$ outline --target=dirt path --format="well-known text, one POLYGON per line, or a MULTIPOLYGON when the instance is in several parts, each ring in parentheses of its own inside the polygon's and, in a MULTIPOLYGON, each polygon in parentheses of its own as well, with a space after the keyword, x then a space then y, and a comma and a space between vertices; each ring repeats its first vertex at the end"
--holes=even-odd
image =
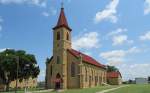
POLYGON ((45 90, 35 91, 29 92, 29 91, 26 93, 39 93, 46 92, 50 92, 54 90, 52 89, 47 89, 49 90, 45 90))
MULTIPOLYGON (((42 90, 38 91, 26 92, 29 93, 40 93, 47 92, 51 93, 51 92, 55 90, 53 89, 49 89, 47 90, 42 90)), ((63 92, 65 90, 58 90, 58 92, 63 92)))
POLYGON ((124 86, 120 86, 115 88, 108 89, 98 92, 95 93, 106 93, 111 91, 116 90, 120 88, 130 86, 128 85, 122 85, 124 86))

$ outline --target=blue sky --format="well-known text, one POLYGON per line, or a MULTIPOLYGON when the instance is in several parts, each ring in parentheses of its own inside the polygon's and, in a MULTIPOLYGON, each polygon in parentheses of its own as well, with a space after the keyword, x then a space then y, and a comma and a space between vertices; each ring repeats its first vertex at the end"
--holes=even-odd
MULTIPOLYGON (((97 60, 104 64, 114 65, 119 68, 122 74, 124 80, 131 79, 138 77, 146 77, 150 75, 150 54, 149 56, 150 48, 150 12, 150 0, 93 0, 89 1, 85 0, 64 0, 65 11, 70 27, 73 29, 72 34, 72 38, 73 48, 81 51, 93 57, 97 60)), ((40 65, 41 72, 38 79, 39 81, 44 80, 45 72, 45 58, 52 56, 52 47, 53 33, 52 28, 55 26, 59 16, 61 0, 0 0, 0 52, 7 48, 10 48, 26 50, 29 53, 35 54, 39 65, 40 65)))

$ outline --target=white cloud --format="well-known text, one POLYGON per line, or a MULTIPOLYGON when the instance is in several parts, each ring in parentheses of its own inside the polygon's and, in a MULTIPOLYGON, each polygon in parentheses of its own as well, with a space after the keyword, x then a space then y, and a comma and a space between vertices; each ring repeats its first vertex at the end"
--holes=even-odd
POLYGON ((115 35, 117 36, 113 36, 112 41, 113 41, 113 45, 116 46, 117 45, 121 45, 126 43, 131 44, 133 43, 133 40, 128 40, 128 36, 126 35, 115 35))
POLYGON ((129 31, 125 28, 119 28, 111 32, 106 35, 106 38, 111 38, 111 39, 113 43, 112 45, 114 46, 126 44, 131 44, 135 41, 131 40, 129 40, 127 35, 122 33, 129 31))
POLYGON ((90 33, 86 33, 81 36, 78 36, 73 39, 73 48, 76 49, 80 50, 81 49, 85 49, 98 48, 99 46, 99 40, 100 42, 99 38, 99 34, 96 32, 88 32, 90 33))
POLYGON ((150 0, 145 0, 144 7, 144 14, 146 15, 150 13, 150 0))
POLYGON ((123 50, 114 50, 112 51, 104 52, 99 55, 106 60, 107 60, 109 65, 117 65, 122 63, 126 54, 127 53, 123 50))
POLYGON ((125 42, 127 41, 127 36, 125 35, 117 35, 119 36, 114 36, 112 40, 113 40, 113 45, 121 45, 125 42))
POLYGON ((142 51, 145 51, 143 50, 142 50, 134 46, 135 47, 133 47, 127 50, 129 51, 125 51, 128 53, 126 54, 138 53, 142 51))
POLYGON ((5 49, 0 49, 0 53, 1 52, 5 51, 5 49))
POLYGON ((106 52, 104 52, 100 53, 100 57, 101 57, 106 60, 107 60, 109 65, 117 65, 121 64, 125 61, 125 57, 129 55, 130 54, 138 53, 142 51, 140 49, 136 47, 133 47, 127 50, 114 50, 106 52))
POLYGON ((9 48, 2 48, 1 50, 0 48, 0 52, 2 52, 6 50, 7 49, 11 49, 9 48))
POLYGON ((51 14, 52 16, 56 15, 57 11, 56 9, 52 8, 50 8, 50 11, 45 11, 41 14, 44 16, 49 17, 51 14))
POLYGON ((148 32, 141 36, 140 35, 140 40, 150 40, 150 31, 148 31, 148 32))
POLYGON ((46 4, 47 0, 0 0, 0 4, 27 4, 39 6, 44 7, 46 7, 46 4))
POLYGON ((94 19, 95 23, 98 23, 104 20, 108 20, 112 22, 112 23, 116 23, 118 19, 116 13, 117 15, 117 10, 116 9, 119 3, 119 0, 112 0, 105 8, 103 11, 97 12, 95 18, 94 19))
POLYGON ((48 17, 50 14, 47 12, 42 12, 42 15, 48 17))
POLYGON ((112 36, 117 35, 121 33, 129 31, 125 28, 117 28, 116 30, 109 33, 108 34, 107 36, 112 36))
POLYGON ((143 77, 147 78, 150 74, 150 70, 149 67, 150 69, 150 64, 123 64, 117 67, 119 68, 119 69, 122 74, 124 80, 135 79, 137 77, 143 77))

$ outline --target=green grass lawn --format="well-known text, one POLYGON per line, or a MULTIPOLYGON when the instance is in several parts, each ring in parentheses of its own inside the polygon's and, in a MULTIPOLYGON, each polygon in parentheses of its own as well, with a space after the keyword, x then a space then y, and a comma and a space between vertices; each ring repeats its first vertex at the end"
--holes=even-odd
MULTIPOLYGON (((124 87, 121 88, 110 92, 106 92, 109 93, 150 93, 150 85, 146 84, 148 85, 131 85, 124 87)), ((78 89, 72 89, 66 90, 60 93, 94 93, 104 90, 117 87, 119 86, 99 86, 97 87, 92 88, 78 89)), ((45 93, 57 93, 54 91, 52 92, 42 92, 45 93)), ((24 91, 19 91, 16 93, 24 93, 24 91)), ((7 92, 8 93, 15 93, 13 92, 7 92)), ((6 92, 2 92, 2 93, 6 93, 6 92)))
MULTIPOLYGON (((69 89, 65 91, 61 92, 62 93, 95 93, 103 90, 113 88, 118 86, 99 86, 97 87, 91 88, 77 89, 69 89)), ((57 93, 55 91, 53 92, 49 92, 51 93, 57 93)), ((44 92, 47 93, 48 93, 48 92, 44 92)))
POLYGON ((148 85, 130 85, 126 87, 121 88, 110 92, 106 92, 109 93, 150 93, 150 85, 146 84, 148 85))
MULTIPOLYGON (((96 87, 91 88, 77 89, 69 89, 62 92, 60 93, 93 93, 107 89, 113 88, 118 86, 98 86, 96 87)), ((52 92, 42 92, 45 93, 57 93, 54 91, 52 92)), ((24 93, 24 91, 19 91, 16 93, 24 93)), ((4 93, 14 93, 14 91, 12 92, 1 92, 4 93)), ((30 91, 32 91, 31 88, 30 91)), ((33 89, 33 91, 34 91, 34 90, 33 89)))
MULTIPOLYGON (((126 87, 121 88, 110 92, 106 92, 109 93, 150 93, 150 85, 146 84, 148 85, 130 85, 126 87)), ((100 86, 98 87, 93 88, 79 89, 73 89, 67 90, 61 93, 95 93, 103 90, 113 88, 117 86, 100 86)), ((55 93, 57 92, 53 92, 51 93, 55 93)))
MULTIPOLYGON (((27 91, 36 91, 43 90, 43 88, 28 88, 27 91)), ((24 88, 22 89, 18 89, 17 93, 24 93, 24 88)), ((15 91, 13 90, 8 91, 10 92, 0 92, 1 93, 15 93, 15 91)))

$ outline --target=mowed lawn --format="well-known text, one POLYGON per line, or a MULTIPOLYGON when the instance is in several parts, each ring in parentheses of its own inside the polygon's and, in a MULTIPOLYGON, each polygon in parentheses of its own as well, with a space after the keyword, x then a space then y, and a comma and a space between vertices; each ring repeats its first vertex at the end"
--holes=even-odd
MULTIPOLYGON (((121 88, 110 92, 106 92, 109 93, 150 93, 150 85, 146 84, 147 85, 139 85, 133 84, 135 85, 131 85, 124 87, 121 88)), ((63 92, 60 93, 94 93, 107 89, 118 87, 119 86, 101 86, 99 87, 92 88, 80 89, 75 89, 67 90, 63 92)), ((57 92, 53 92, 51 93, 55 93, 57 92)))
MULTIPOLYGON (((150 93, 150 84, 148 85, 149 84, 143 85, 138 85, 134 84, 136 85, 129 85, 125 87, 120 88, 113 91, 107 92, 108 93, 150 93)), ((92 88, 78 89, 72 89, 66 90, 62 92, 58 92, 61 93, 93 93, 100 92, 100 91, 109 89, 118 87, 120 86, 100 86, 92 88)), ((52 92, 39 92, 42 93, 58 93, 54 91, 52 92)), ((16 93, 24 93, 24 91, 19 91, 16 93)), ((13 92, 1 92, 4 93, 15 93, 13 92)), ((32 93, 32 91, 30 92, 32 93)))
POLYGON ((148 85, 149 84, 142 85, 138 85, 134 84, 136 85, 130 85, 126 87, 121 88, 110 92, 106 92, 109 93, 150 93, 150 84, 148 85))
MULTIPOLYGON (((59 92, 59 93, 95 93, 106 89, 114 88, 119 86, 97 86, 97 87, 93 87, 93 88, 84 88, 84 89, 68 89, 68 90, 64 90, 65 91, 59 92)), ((52 92, 40 92, 40 93, 58 93, 58 92, 55 91, 52 91, 52 92)), ((13 92, 0 92, 0 93, 14 93, 14 91, 13 92)), ((17 93, 24 93, 24 91, 18 91, 17 93)), ((34 90, 33 91, 30 90, 30 92, 32 93, 32 92, 35 93, 35 92, 33 92, 34 90)), ((36 93, 38 93, 38 92, 36 92, 36 93)), ((36 90, 37 91, 37 90, 36 90)), ((29 91, 28 91, 29 92, 29 91)))
MULTIPOLYGON (((96 86, 98 87, 91 88, 77 89, 69 89, 62 92, 59 93, 95 93, 103 90, 117 87, 118 86, 96 86)), ((42 92, 45 93, 58 93, 54 91, 55 92, 42 92)))

